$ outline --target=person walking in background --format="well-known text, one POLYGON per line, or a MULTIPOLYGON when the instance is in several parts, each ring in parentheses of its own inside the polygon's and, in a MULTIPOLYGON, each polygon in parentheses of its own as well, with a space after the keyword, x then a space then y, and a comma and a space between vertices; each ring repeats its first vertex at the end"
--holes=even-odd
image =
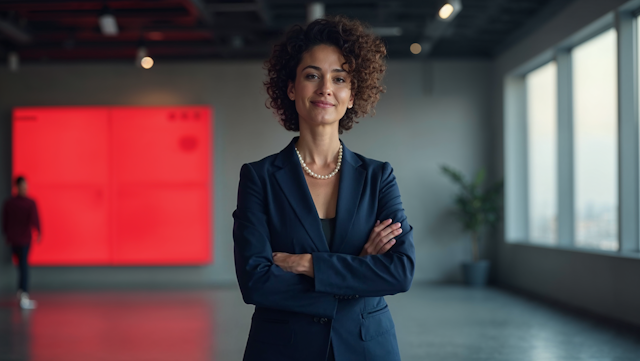
POLYGON ((13 256, 14 254, 18 261, 18 271, 19 275, 17 296, 20 301, 21 308, 26 309, 34 309, 37 303, 29 298, 28 257, 32 239, 32 230, 35 228, 38 232, 38 243, 41 239, 41 233, 38 213, 35 201, 27 197, 27 183, 25 177, 18 177, 15 182, 17 189, 17 194, 6 201, 4 205, 2 217, 2 229, 7 241, 11 247, 13 256))

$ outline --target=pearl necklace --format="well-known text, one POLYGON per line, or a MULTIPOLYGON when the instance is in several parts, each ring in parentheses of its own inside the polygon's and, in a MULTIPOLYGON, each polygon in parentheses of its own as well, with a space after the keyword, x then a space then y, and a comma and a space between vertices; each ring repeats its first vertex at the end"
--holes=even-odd
POLYGON ((317 179, 328 179, 333 177, 340 170, 343 152, 343 151, 342 143, 339 148, 338 160, 336 168, 328 175, 325 176, 319 175, 310 170, 302 158, 302 157, 296 147, 294 147, 295 150, 297 154, 302 167, 306 173, 313 177, 317 179))

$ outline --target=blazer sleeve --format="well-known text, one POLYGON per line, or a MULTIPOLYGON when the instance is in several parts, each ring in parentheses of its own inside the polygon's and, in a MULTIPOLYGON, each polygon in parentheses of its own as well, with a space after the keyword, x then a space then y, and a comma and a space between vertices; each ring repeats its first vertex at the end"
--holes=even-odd
POLYGON ((390 295, 408 291, 413 278, 415 265, 415 250, 413 242, 413 228, 409 224, 402 205, 399 190, 393 170, 390 164, 385 162, 383 166, 381 182, 378 199, 377 219, 382 221, 391 218, 394 222, 400 222, 403 231, 399 237, 395 237, 396 243, 384 254, 361 257, 352 255, 322 252, 313 254, 313 259, 315 290, 319 292, 340 295, 357 295, 367 297, 374 297, 390 295))
POLYGON ((330 318, 334 317, 337 304, 337 300, 331 295, 314 291, 313 280, 307 276, 286 272, 273 263, 270 237, 264 203, 265 199, 260 182, 253 168, 248 164, 243 164, 240 174, 237 209, 233 212, 234 224, 233 228, 234 248, 234 254, 236 273, 241 292, 245 303, 258 306, 302 313, 330 318))

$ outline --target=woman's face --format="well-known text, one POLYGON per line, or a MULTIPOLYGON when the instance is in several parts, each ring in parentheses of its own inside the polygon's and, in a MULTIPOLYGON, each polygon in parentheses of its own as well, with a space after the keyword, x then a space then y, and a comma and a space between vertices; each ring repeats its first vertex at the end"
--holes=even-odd
POLYGON ((289 83, 288 94, 290 99, 294 100, 302 128, 304 122, 310 125, 326 125, 338 122, 353 104, 353 99, 349 74, 343 68, 344 58, 341 53, 336 47, 325 45, 318 45, 305 52, 297 69, 295 83, 289 83))

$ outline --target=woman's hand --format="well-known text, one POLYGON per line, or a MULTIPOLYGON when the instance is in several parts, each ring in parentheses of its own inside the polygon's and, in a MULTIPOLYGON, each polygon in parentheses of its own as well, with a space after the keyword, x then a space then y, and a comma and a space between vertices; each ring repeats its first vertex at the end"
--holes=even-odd
POLYGON ((297 274, 302 274, 314 278, 313 265, 313 260, 311 254, 292 254, 281 252, 273 252, 272 255, 274 263, 287 272, 291 272, 297 274))
POLYGON ((377 221, 371 232, 368 240, 361 252, 360 256, 383 254, 389 250, 396 242, 393 237, 399 235, 402 231, 400 223, 391 224, 392 220, 388 219, 382 222, 377 221))

